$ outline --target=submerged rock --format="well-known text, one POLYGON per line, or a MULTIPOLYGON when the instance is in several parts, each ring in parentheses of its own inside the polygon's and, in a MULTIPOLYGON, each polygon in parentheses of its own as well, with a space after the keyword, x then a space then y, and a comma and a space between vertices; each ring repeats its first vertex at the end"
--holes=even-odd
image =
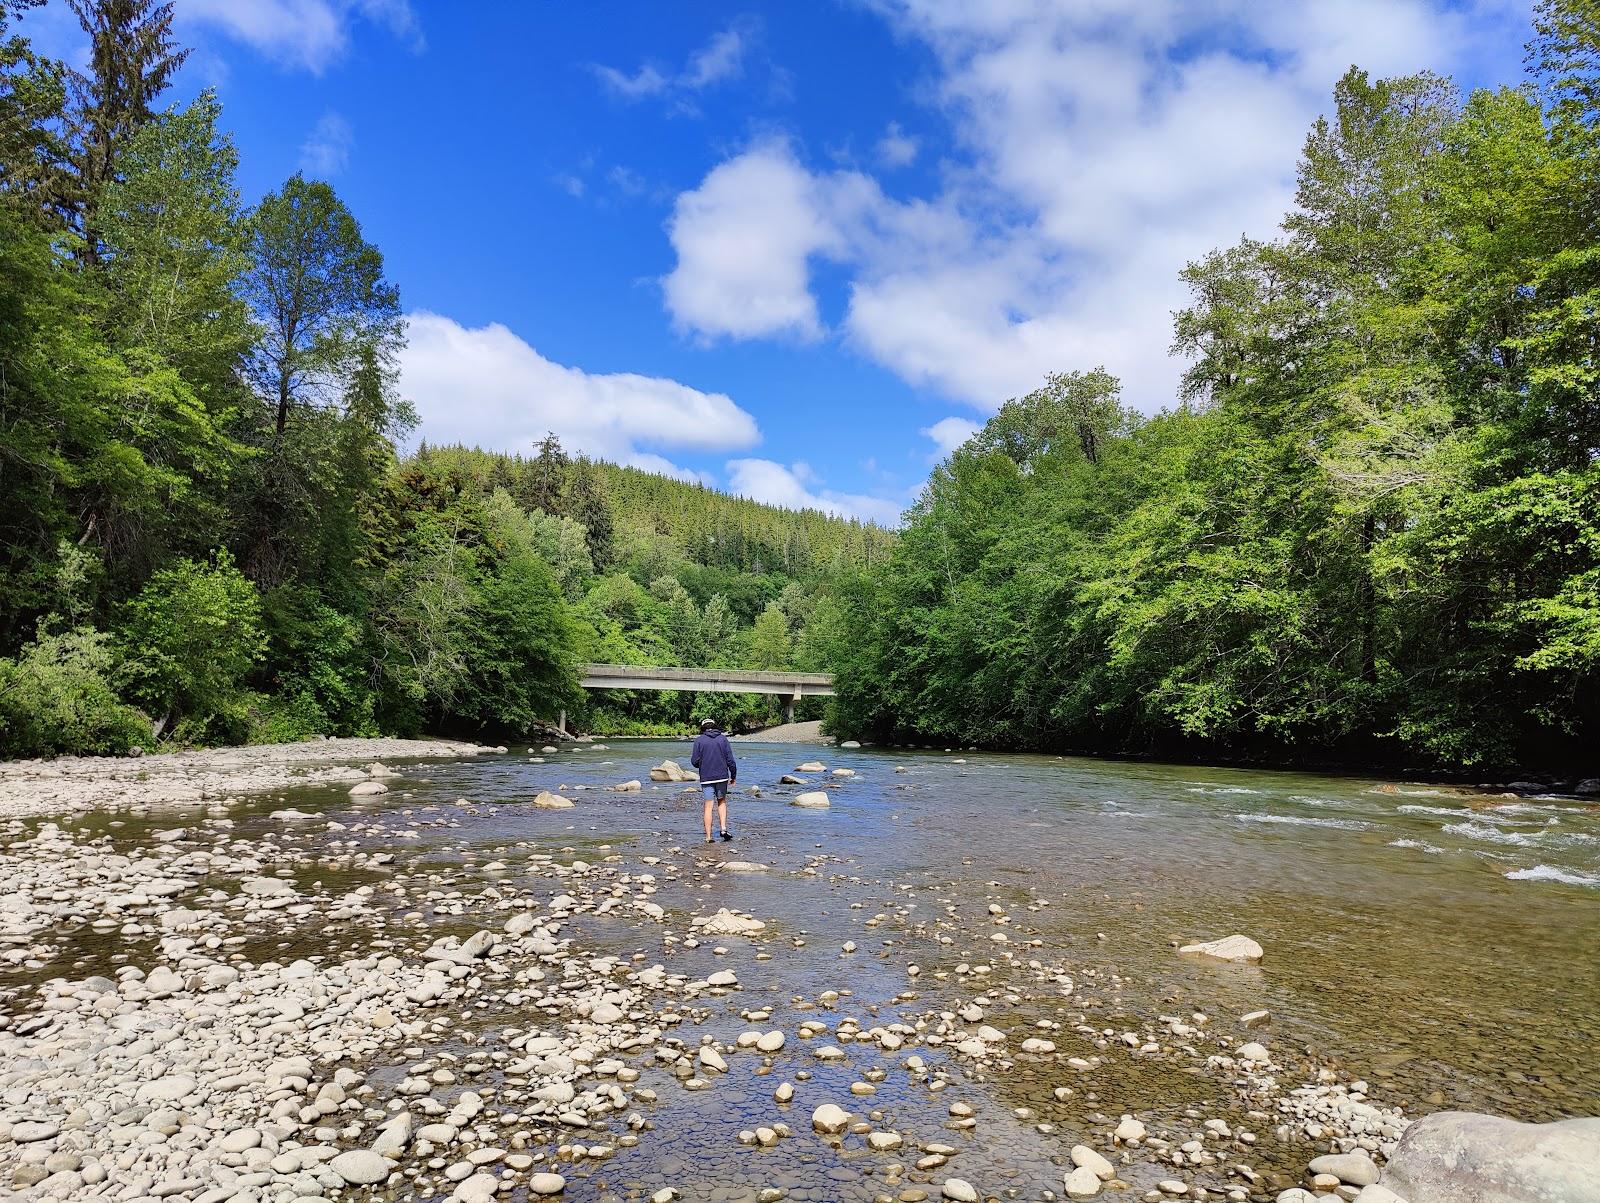
POLYGON ((1236 934, 1219 940, 1197 943, 1184 946, 1179 949, 1180 954, 1197 956, 1230 963, 1257 963, 1264 957, 1264 950, 1258 942, 1246 936, 1236 934))

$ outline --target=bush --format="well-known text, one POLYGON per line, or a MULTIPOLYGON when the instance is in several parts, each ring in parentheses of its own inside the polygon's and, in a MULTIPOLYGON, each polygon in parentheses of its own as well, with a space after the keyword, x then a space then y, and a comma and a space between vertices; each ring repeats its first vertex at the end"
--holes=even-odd
POLYGON ((106 635, 84 626, 58 635, 41 631, 36 640, 23 648, 16 660, 0 659, 0 755, 7 758, 71 754, 122 754, 150 737, 149 721, 118 698, 110 683, 113 660, 106 635))
POLYGON ((298 742, 316 735, 328 734, 330 719, 309 690, 302 690, 291 695, 271 697, 257 696, 249 708, 250 719, 248 742, 254 744, 268 744, 298 742))
POLYGON ((218 551, 212 564, 185 559, 155 574, 140 593, 125 606, 118 642, 119 674, 125 693, 165 722, 182 719, 183 742, 205 742, 242 739, 249 726, 239 685, 264 650, 260 598, 255 586, 241 574, 227 551, 218 551))

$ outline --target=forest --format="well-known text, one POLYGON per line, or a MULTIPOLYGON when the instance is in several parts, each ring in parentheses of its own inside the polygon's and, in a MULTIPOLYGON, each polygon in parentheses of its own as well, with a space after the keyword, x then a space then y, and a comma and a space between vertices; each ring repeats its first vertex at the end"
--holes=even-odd
POLYGON ((842 593, 855 637, 840 662, 839 728, 865 738, 1039 749, 1430 767, 1592 765, 1600 734, 1600 186, 1600 5, 1545 0, 1527 49, 1527 86, 1460 94, 1449 80, 1426 74, 1379 80, 1352 68, 1304 142, 1293 206, 1276 237, 1220 248, 1184 270, 1190 303, 1174 317, 1174 348, 1189 359, 1182 393, 1164 413, 1144 418, 1122 406, 1117 380, 1100 370, 1066 371, 1010 403, 933 473, 885 566, 857 576, 842 593))
MULTIPOLYGON (((189 53, 173 39, 171 5, 150 0, 70 0, 92 48, 82 72, 37 55, 21 32, 38 0, 0 0, 0 755, 12 757, 426 730, 514 738, 566 708, 581 727, 611 731, 682 731, 694 700, 690 694, 583 696, 576 668, 587 660, 759 667, 822 663, 833 628, 831 579, 886 557, 890 532, 812 512, 790 512, 566 453, 553 436, 521 457, 429 446, 398 455, 417 418, 395 386, 405 332, 398 292, 356 218, 327 183, 297 174, 249 206, 236 188, 237 155, 211 91, 179 106, 164 97, 189 53)), ((726 722, 761 723, 774 715, 770 698, 720 699, 726 722)))
MULTIPOLYGON (((1466 93, 1430 73, 1380 80, 1352 67, 1304 141, 1294 201, 1275 236, 1218 249, 1183 270, 1190 303, 1174 316, 1173 349, 1189 363, 1180 395, 1154 416, 1132 411, 1105 370, 1070 364, 996 415, 936 469, 898 531, 770 506, 566 452, 554 435, 518 455, 428 444, 396 383, 405 321, 381 254, 329 184, 297 174, 251 205, 236 190, 237 157, 214 94, 163 104, 187 53, 172 37, 170 5, 146 0, 70 0, 93 46, 84 72, 36 55, 19 31, 38 0, 0 1, 0 756, 428 730, 516 738, 565 707, 582 728, 612 733, 680 731, 694 711, 692 695, 582 695, 575 668, 586 661, 817 669, 839 676, 830 729, 867 740, 1058 751, 1452 768, 1580 765, 1600 741, 1600 9, 1590 0, 1546 0, 1537 7, 1524 86, 1466 93)), ((733 726, 773 720, 771 699, 719 699, 733 726)))

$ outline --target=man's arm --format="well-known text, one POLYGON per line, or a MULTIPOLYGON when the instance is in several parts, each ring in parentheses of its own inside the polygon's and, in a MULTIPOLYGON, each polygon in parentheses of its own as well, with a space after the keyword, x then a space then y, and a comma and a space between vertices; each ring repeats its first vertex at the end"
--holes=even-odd
POLYGON ((726 751, 726 757, 729 769, 730 785, 737 779, 737 763, 731 747, 731 742, 724 735, 724 747, 726 751))
POLYGON ((704 736, 697 736, 692 747, 691 756, 691 765, 698 768, 701 762, 704 736))

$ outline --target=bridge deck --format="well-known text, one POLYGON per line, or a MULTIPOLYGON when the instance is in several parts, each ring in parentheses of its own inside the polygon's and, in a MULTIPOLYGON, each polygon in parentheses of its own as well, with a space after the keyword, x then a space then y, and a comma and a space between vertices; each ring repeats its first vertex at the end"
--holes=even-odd
POLYGON ((584 668, 581 684, 586 688, 651 689, 702 692, 762 693, 791 697, 834 696, 832 674, 732 669, 707 669, 599 664, 590 664, 584 668))

